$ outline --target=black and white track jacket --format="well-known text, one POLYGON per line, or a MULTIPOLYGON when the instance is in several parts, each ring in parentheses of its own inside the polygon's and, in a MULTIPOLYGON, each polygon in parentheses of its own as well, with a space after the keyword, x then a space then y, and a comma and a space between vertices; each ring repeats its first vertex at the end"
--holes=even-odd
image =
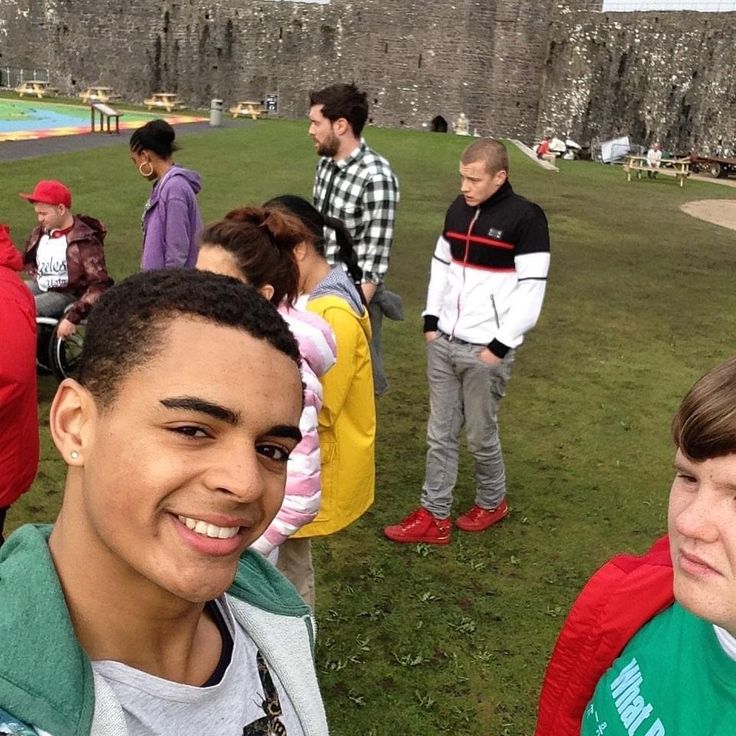
POLYGON ((438 330, 470 343, 485 345, 499 358, 521 344, 525 335, 537 322, 543 302, 550 259, 550 247, 547 221, 543 210, 537 205, 514 193, 508 181, 493 195, 478 207, 468 206, 460 195, 448 209, 442 234, 437 241, 432 261, 426 308, 424 314, 424 332, 438 330))

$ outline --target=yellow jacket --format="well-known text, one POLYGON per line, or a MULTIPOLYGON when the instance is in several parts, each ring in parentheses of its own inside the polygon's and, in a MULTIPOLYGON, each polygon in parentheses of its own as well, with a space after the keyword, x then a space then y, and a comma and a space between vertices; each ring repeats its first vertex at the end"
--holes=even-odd
POLYGON ((318 429, 320 441, 322 494, 320 510, 315 520, 296 532, 292 537, 301 538, 328 535, 343 529, 362 515, 372 504, 374 499, 376 414, 369 344, 371 331, 367 310, 359 317, 344 298, 331 293, 308 300, 306 308, 324 318, 334 331, 337 348, 337 359, 335 365, 321 377, 324 394, 318 429))

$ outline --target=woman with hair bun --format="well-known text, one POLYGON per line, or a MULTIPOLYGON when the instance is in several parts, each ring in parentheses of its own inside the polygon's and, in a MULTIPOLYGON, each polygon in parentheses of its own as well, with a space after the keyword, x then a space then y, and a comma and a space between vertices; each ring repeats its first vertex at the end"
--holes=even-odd
POLYGON ((319 431, 322 456, 322 504, 317 519, 294 534, 289 544, 296 552, 292 561, 282 553, 279 563, 281 569, 294 582, 291 566, 298 571, 311 569, 310 538, 334 534, 360 518, 374 501, 376 417, 373 378, 369 345, 371 334, 370 319, 360 287, 362 276, 351 238, 342 221, 321 215, 310 203, 299 197, 288 195, 269 200, 264 207, 278 208, 297 217, 307 234, 293 251, 299 268, 301 297, 299 304, 326 320, 334 332, 337 344, 337 363, 322 379, 324 402, 319 417, 319 431), (337 258, 343 263, 331 268, 325 257, 324 227, 335 230, 338 246, 337 258), (304 543, 304 549, 296 550, 299 543, 304 543))
MULTIPOLYGON (((328 324, 318 316, 292 306, 298 297, 300 278, 293 250, 309 235, 298 219, 282 211, 259 208, 242 208, 231 211, 221 220, 206 227, 202 233, 197 268, 231 276, 252 286, 276 306, 298 341, 302 360, 301 371, 305 389, 304 407, 300 421, 302 439, 289 457, 284 501, 275 519, 261 537, 252 545, 256 550, 272 559, 277 547, 279 560, 293 534, 313 520, 319 511, 322 488, 320 478, 321 465, 320 442, 317 429, 319 413, 322 407, 322 388, 319 378, 335 364, 335 342, 328 324)), ((305 601, 314 609, 314 591, 295 584, 305 601)))
POLYGON ((130 155, 141 176, 155 184, 145 206, 142 219, 144 238, 141 265, 142 270, 182 267, 194 267, 197 257, 197 237, 201 227, 201 220, 196 197, 201 188, 200 175, 173 162, 172 155, 178 148, 175 144, 175 132, 172 126, 164 120, 157 119, 150 121, 133 132, 130 139, 130 155))

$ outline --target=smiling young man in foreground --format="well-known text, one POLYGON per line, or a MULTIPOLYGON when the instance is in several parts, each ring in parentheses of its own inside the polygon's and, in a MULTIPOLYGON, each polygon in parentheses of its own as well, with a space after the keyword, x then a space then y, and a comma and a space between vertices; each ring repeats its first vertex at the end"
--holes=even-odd
POLYGON ((564 625, 548 667, 540 701, 536 736, 720 736, 736 732, 736 358, 731 359, 703 376, 686 395, 673 421, 673 438, 676 446, 675 475, 669 496, 668 536, 659 540, 645 556, 618 555, 598 570, 582 591, 564 625))
POLYGON ((245 551, 275 516, 283 497, 287 457, 300 438, 298 423, 303 401, 297 343, 273 307, 253 290, 229 278, 196 271, 172 270, 134 275, 104 295, 89 318, 79 379, 62 382, 50 410, 50 426, 54 441, 68 468, 64 499, 54 528, 23 526, 5 543, 0 561, 0 723, 17 723, 54 736, 73 734, 179 734, 183 733, 323 735, 327 728, 313 662, 313 630, 308 608, 281 575, 257 554, 245 551))

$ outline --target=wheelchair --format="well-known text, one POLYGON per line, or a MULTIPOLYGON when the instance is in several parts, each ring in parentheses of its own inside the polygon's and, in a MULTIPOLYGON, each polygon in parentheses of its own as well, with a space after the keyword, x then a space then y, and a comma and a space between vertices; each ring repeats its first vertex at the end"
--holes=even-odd
POLYGON ((57 333, 58 324, 63 318, 63 314, 57 317, 36 316, 37 334, 37 351, 36 358, 37 372, 42 375, 53 374, 59 382, 68 377, 74 378, 79 364, 84 339, 85 323, 83 322, 78 325, 75 333, 66 338, 59 337, 57 333))

